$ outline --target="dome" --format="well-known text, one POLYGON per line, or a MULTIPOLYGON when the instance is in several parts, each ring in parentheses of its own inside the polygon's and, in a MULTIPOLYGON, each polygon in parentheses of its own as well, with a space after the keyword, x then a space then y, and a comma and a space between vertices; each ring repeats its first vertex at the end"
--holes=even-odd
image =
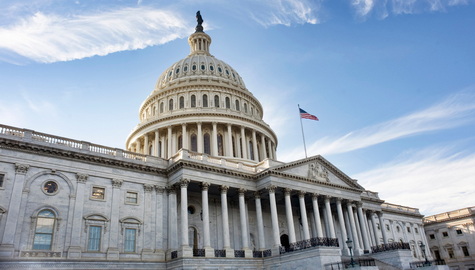
POLYGON ((170 158, 181 149, 185 149, 201 154, 239 159, 250 162, 258 162, 268 158, 275 158, 275 150, 277 143, 276 135, 269 126, 263 120, 263 109, 260 103, 245 86, 243 80, 236 70, 226 63, 210 54, 211 37, 203 31, 203 27, 199 24, 195 32, 187 39, 190 46, 190 55, 174 63, 160 75, 154 89, 142 104, 139 110, 139 123, 129 136, 126 142, 126 147, 129 151, 166 158, 170 158))

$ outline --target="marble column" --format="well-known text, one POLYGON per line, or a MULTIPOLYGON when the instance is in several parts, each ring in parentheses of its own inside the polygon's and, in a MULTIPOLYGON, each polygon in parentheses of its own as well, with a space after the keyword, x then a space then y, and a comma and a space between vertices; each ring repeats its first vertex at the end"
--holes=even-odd
POLYGON ((336 205, 339 223, 340 224, 341 236, 341 242, 343 249, 343 253, 347 255, 349 255, 349 250, 347 249, 346 240, 348 239, 346 230, 342 207, 341 202, 342 202, 342 198, 337 198, 336 201, 336 205))
POLYGON ((272 186, 267 187, 269 194, 270 205, 272 226, 273 232, 274 244, 274 248, 279 247, 281 246, 280 237, 280 233, 278 221, 278 216, 276 203, 275 194, 276 186, 270 185, 272 186))
POLYGON ((181 231, 181 247, 180 252, 181 257, 193 257, 192 249, 189 245, 189 241, 188 232, 189 231, 188 224, 188 201, 187 188, 190 181, 187 179, 182 179, 180 182, 180 213, 180 217, 181 225, 180 223, 181 231))
POLYGON ((144 149, 143 153, 146 155, 150 155, 152 153, 149 153, 149 139, 148 134, 145 134, 144 137, 144 149))
POLYGON ((144 236, 142 252, 142 258, 149 258, 153 255, 154 249, 154 243, 153 239, 154 235, 154 231, 152 230, 153 222, 153 215, 152 202, 153 204, 152 197, 152 191, 154 191, 154 185, 150 184, 143 184, 144 190, 144 195, 143 222, 143 226, 144 236))
POLYGON ((247 152, 248 147, 247 140, 245 134, 245 127, 243 126, 241 126, 241 144, 242 156, 243 154, 242 158, 247 159, 249 158, 247 152))
POLYGON ((306 207, 305 202, 305 196, 306 192, 302 191, 300 191, 299 194, 299 202, 301 215, 301 219, 303 228, 304 240, 308 240, 310 239, 310 235, 308 223, 306 207))
POLYGON ((272 147, 272 143, 270 139, 270 137, 267 142, 268 142, 269 158, 271 159, 275 159, 273 153, 272 147))
POLYGON ((226 146, 227 151, 226 155, 229 157, 233 157, 233 149, 232 132, 232 128, 231 124, 228 123, 227 126, 227 148, 226 146))
POLYGON ((212 125, 212 133, 211 144, 212 142, 211 152, 213 156, 218 156, 218 146, 217 135, 218 137, 217 128, 217 122, 213 122, 212 125))
POLYGON ((352 234, 354 239, 352 239, 355 253, 355 255, 357 250, 359 252, 360 247, 359 244, 357 231, 356 224, 354 217, 353 208, 351 204, 351 202, 347 202, 347 208, 349 219, 350 221, 352 234))
POLYGON ((143 154, 141 143, 140 139, 139 137, 136 141, 136 152, 140 154, 143 154))
POLYGON ((367 231, 364 220, 364 217, 362 209, 362 203, 358 202, 360 203, 357 203, 357 209, 358 217, 360 224, 360 228, 362 235, 363 241, 363 245, 365 250, 369 251, 370 249, 367 231))
POLYGON ((291 201, 290 194, 292 190, 293 189, 287 188, 284 189, 285 198, 286 216, 287 220, 287 224, 289 235, 289 240, 290 244, 295 243, 296 241, 296 237, 295 233, 293 217, 291 201))
POLYGON ((320 212, 318 202, 318 195, 317 193, 313 193, 312 196, 313 210, 314 214, 315 222, 317 233, 317 237, 323 237, 323 231, 321 221, 320 212))
POLYGON ((185 149, 189 149, 188 144, 187 126, 187 124, 183 123, 185 124, 182 124, 182 148, 185 149))
POLYGON ((265 138, 264 134, 261 134, 261 146, 262 160, 266 159, 267 157, 266 149, 265 138))
POLYGON ((259 156, 257 144, 256 134, 255 130, 252 130, 252 141, 253 145, 254 159, 252 160, 256 161, 259 161, 259 156))
POLYGON ((167 131, 167 157, 165 158, 169 159, 172 155, 172 127, 170 126, 168 126, 167 131))
POLYGON ((168 254, 167 258, 171 252, 176 250, 178 248, 178 244, 177 240, 178 238, 177 223, 177 203, 176 190, 175 186, 170 186, 168 189, 168 207, 169 205, 168 214, 168 254))
POLYGON ((203 230, 203 244, 205 249, 207 248, 211 248, 210 235, 210 226, 209 209, 208 190, 210 185, 211 184, 207 182, 203 182, 201 185, 202 195, 202 208, 203 230))
POLYGON ((330 199, 332 197, 326 195, 324 199, 325 205, 327 219, 326 220, 326 224, 329 229, 330 234, 330 238, 336 238, 336 235, 334 226, 333 221, 333 217, 331 212, 330 199))
POLYGON ((228 186, 221 186, 221 207, 222 213, 223 235, 223 244, 224 248, 226 251, 226 257, 234 257, 234 253, 231 248, 230 243, 229 219, 228 217, 227 196, 227 192, 229 188, 228 186))
POLYGON ((154 156, 160 157, 160 151, 159 153, 160 149, 159 145, 160 139, 159 135, 159 130, 157 130, 155 131, 154 148, 154 156))
POLYGON ((386 232, 386 227, 384 223, 383 214, 382 212, 378 211, 377 214, 378 217, 381 230, 384 244, 388 244, 388 240, 386 232))
POLYGON ((164 204, 163 197, 165 189, 165 188, 157 185, 155 186, 156 194, 156 199, 155 232, 155 249, 154 253, 156 254, 158 260, 165 260, 164 245, 163 241, 164 237, 163 227, 164 223, 163 224, 164 214, 163 206, 164 204))
POLYGON ((201 122, 197 122, 197 149, 198 153, 203 153, 203 139, 202 128, 202 124, 201 122))
POLYGON ((256 211, 256 216, 258 233, 259 245, 259 250, 265 250, 266 245, 265 244, 265 240, 264 229, 262 211, 261 199, 261 195, 259 191, 258 191, 254 193, 255 197, 256 211))
POLYGON ((109 247, 107 250, 107 260, 119 260, 119 250, 118 246, 119 232, 119 220, 121 193, 120 189, 123 182, 123 180, 119 179, 112 179, 112 189, 111 208, 110 215, 111 219, 110 220, 109 243, 109 247))
POLYGON ((67 255, 69 259, 77 258, 81 257, 82 250, 80 241, 82 232, 81 227, 83 220, 84 199, 85 191, 85 185, 89 175, 77 173, 79 174, 76 174, 77 186, 74 203, 74 213, 72 223, 70 246, 68 249, 68 253, 67 255))
MULTIPOLYGON (((375 240, 375 246, 378 246, 380 243, 380 239, 378 233, 377 223, 374 215, 375 213, 371 211, 369 211, 369 213, 372 225, 373 225, 374 236, 375 240)), ((383 226, 380 222, 380 230, 383 231, 383 226)))
POLYGON ((239 195, 239 206, 240 218, 241 232, 242 244, 242 248, 245 252, 245 257, 248 258, 252 258, 252 250, 249 249, 248 228, 246 209, 245 199, 245 195, 246 189, 242 188, 241 187, 238 191, 239 195))

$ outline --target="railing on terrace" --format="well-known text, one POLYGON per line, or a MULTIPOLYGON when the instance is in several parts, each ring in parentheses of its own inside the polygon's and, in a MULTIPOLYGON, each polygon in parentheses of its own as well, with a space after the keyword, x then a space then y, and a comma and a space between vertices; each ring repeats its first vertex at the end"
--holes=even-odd
POLYGON ((364 266, 376 266, 375 260, 373 259, 355 259, 352 265, 351 260, 346 260, 341 262, 328 264, 324 266, 326 270, 333 270, 346 269, 364 266))
POLYGON ((244 258, 245 256, 245 251, 243 250, 234 250, 234 254, 236 258, 244 258))
POLYGON ((284 254, 284 253, 296 251, 313 247, 321 246, 334 247, 339 247, 338 239, 337 238, 315 237, 317 238, 312 238, 308 240, 304 240, 292 243, 291 242, 289 246, 281 246, 280 249, 280 254, 284 254))
MULTIPOLYGON (((21 129, 5 125, 0 125, 0 135, 4 135, 18 137, 24 140, 29 140, 55 145, 61 146, 79 150, 83 150, 106 155, 114 156, 120 158, 136 160, 147 162, 147 158, 151 156, 145 155, 127 151, 121 149, 113 148, 105 146, 82 141, 75 140, 67 138, 34 131, 26 129, 21 129)), ((167 164, 167 161, 157 158, 156 157, 156 161, 165 165, 167 164)))
POLYGON ((388 251, 397 250, 410 250, 410 246, 409 243, 395 242, 392 243, 384 244, 376 246, 371 247, 372 251, 372 253, 376 253, 388 251))
POLYGON ((172 251, 171 254, 171 259, 175 259, 178 258, 178 251, 172 251))
POLYGON ((255 258, 259 258, 268 257, 272 256, 272 252, 271 249, 267 249, 269 250, 258 251, 254 250, 253 253, 253 257, 255 258))
POLYGON ((386 208, 384 209, 392 210, 396 210, 402 212, 417 214, 420 214, 419 210, 417 208, 413 208, 405 206, 398 205, 389 203, 384 203, 381 205, 383 209, 386 208))
POLYGON ((430 261, 422 261, 414 262, 410 263, 410 268, 413 269, 414 269, 427 266, 434 265, 446 265, 445 261, 443 260, 434 260, 430 261))
POLYGON ((226 250, 217 250, 216 248, 215 253, 215 257, 226 257, 226 250))
POLYGON ((196 257, 205 257, 205 249, 193 249, 193 256, 196 257))

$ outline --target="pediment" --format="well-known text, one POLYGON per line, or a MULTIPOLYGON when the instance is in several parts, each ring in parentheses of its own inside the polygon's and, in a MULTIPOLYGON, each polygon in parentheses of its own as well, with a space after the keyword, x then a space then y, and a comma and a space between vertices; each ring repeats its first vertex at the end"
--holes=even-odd
POLYGON ((334 184, 350 188, 364 189, 362 186, 338 169, 332 164, 322 157, 318 155, 304 159, 288 163, 271 168, 271 170, 276 171, 290 175, 294 175, 299 178, 303 177, 313 181, 334 184))

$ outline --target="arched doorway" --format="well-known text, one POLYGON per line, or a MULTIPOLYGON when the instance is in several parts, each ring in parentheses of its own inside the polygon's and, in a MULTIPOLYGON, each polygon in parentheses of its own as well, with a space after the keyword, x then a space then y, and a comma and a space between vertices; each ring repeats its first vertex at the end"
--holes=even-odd
POLYGON ((286 249, 284 250, 289 251, 290 246, 289 239, 288 235, 287 234, 283 234, 284 235, 281 235, 280 239, 281 245, 286 249))

